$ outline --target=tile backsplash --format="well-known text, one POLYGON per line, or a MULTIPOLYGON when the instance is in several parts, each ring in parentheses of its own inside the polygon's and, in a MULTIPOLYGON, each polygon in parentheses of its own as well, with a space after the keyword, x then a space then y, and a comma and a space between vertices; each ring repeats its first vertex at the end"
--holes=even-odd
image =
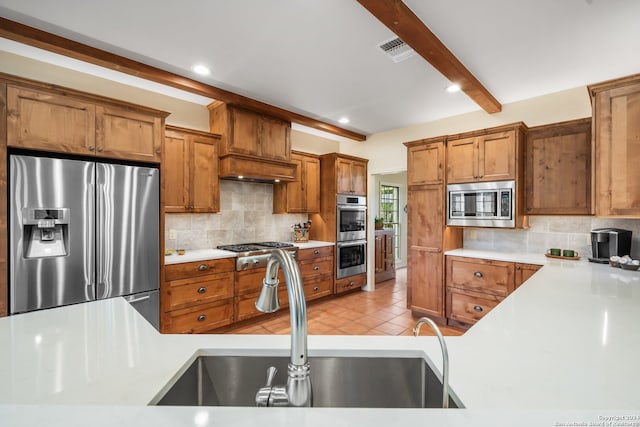
POLYGON ((582 258, 591 256, 590 233, 592 229, 609 227, 632 230, 632 238, 631 257, 640 259, 640 220, 596 218, 588 216, 529 216, 529 229, 520 230, 469 228, 464 230, 464 247, 470 249, 491 250, 505 252, 545 253, 551 247, 577 250, 582 258))
POLYGON ((165 214, 165 248, 170 249, 205 249, 214 248, 219 245, 266 241, 292 241, 291 225, 307 221, 307 214, 272 214, 273 206, 273 185, 269 184, 226 180, 220 180, 220 212, 213 214, 165 214), (169 239, 171 230, 175 231, 175 239, 169 239))

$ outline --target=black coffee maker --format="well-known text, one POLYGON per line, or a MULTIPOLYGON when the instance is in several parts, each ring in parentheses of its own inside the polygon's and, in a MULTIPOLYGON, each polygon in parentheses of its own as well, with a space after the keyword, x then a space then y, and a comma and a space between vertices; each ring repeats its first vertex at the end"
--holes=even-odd
POLYGON ((628 230, 613 228, 599 228, 591 231, 592 252, 593 256, 589 258, 589 262, 602 263, 608 263, 611 256, 619 256, 630 255, 632 231, 628 230))

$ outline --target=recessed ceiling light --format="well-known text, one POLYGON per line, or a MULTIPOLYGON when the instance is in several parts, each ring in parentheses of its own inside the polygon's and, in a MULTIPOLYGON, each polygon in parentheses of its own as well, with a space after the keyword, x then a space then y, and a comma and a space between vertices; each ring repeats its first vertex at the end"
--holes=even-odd
POLYGON ((460 86, 457 84, 450 84, 452 85, 448 86, 446 90, 451 93, 457 92, 461 90, 460 86))
POLYGON ((196 73, 200 75, 209 75, 210 73, 210 69, 206 66, 201 64, 197 64, 192 67, 192 70, 196 73))
POLYGON ((346 124, 350 122, 350 121, 347 117, 343 117, 338 120, 340 124, 346 124))

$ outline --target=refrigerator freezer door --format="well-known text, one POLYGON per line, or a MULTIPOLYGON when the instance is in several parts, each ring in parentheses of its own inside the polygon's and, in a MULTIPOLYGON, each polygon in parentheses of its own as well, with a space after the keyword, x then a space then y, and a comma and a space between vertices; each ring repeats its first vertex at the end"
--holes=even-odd
POLYGON ((159 310, 159 290, 154 290, 156 291, 145 292, 124 297, 134 309, 135 308, 158 332, 160 327, 159 310))
POLYGON ((97 255, 96 259, 97 277, 97 299, 133 294, 159 289, 160 261, 159 236, 159 169, 153 168, 97 163, 96 168, 96 219, 97 255))
POLYGON ((10 310, 12 314, 87 301, 95 299, 94 276, 95 245, 94 236, 94 194, 95 166, 93 162, 12 155, 10 159, 9 207, 10 233, 9 237, 10 253, 10 310))

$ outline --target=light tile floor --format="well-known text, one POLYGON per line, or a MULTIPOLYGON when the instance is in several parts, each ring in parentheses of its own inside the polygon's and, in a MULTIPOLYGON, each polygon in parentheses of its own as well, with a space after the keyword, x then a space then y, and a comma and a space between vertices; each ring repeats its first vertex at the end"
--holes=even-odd
MULTIPOLYGON (((378 283, 374 292, 356 292, 343 296, 315 302, 310 302, 307 307, 308 315, 308 334, 325 335, 411 335, 413 327, 419 318, 412 316, 411 311, 406 308, 406 269, 399 269, 396 273, 396 279, 378 283)), ((267 316, 248 325, 244 325, 225 331, 225 333, 242 334, 290 334, 289 312, 287 308, 271 316, 267 316)), ((462 335, 465 330, 444 326, 440 326, 443 335, 462 335)), ((426 325, 421 328, 421 335, 434 335, 431 329, 426 325)))

